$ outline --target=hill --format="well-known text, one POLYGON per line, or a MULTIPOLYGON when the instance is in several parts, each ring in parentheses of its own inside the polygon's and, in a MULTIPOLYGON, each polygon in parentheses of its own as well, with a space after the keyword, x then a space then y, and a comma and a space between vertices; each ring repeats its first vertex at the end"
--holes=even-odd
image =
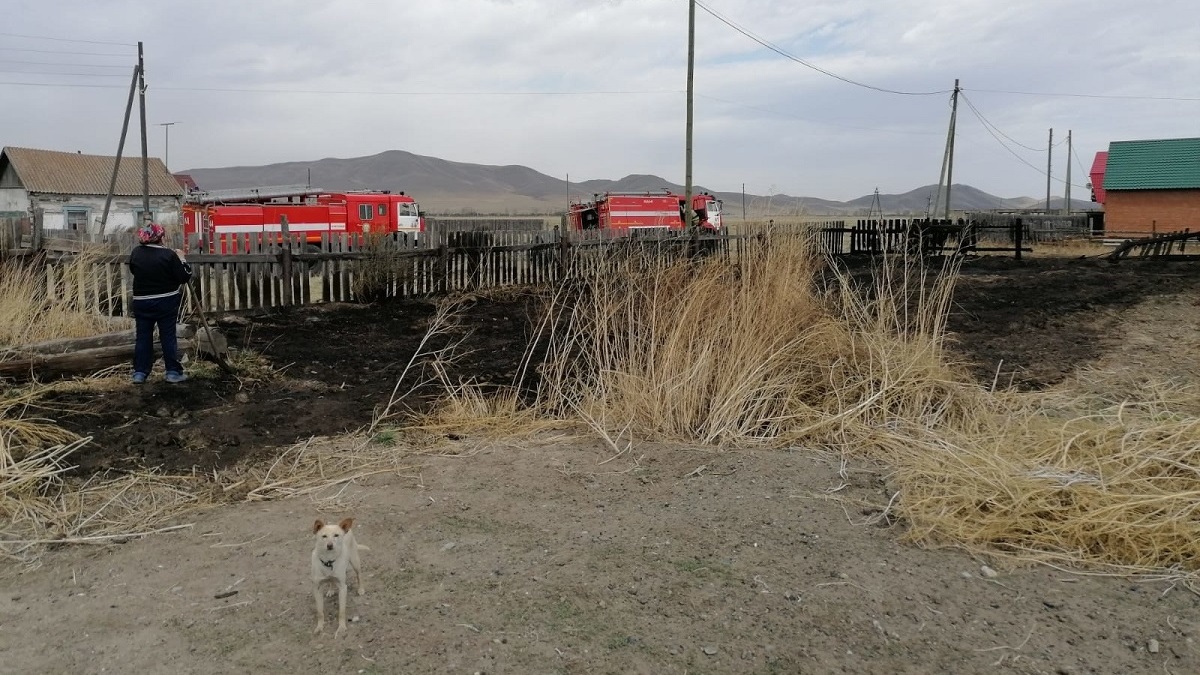
MULTIPOLYGON (((570 196, 575 199, 609 191, 683 191, 683 187, 655 175, 633 174, 617 180, 592 180, 570 183, 521 165, 488 165, 450 161, 391 149, 372 156, 353 158, 333 158, 265 165, 190 169, 185 171, 205 190, 273 185, 315 185, 327 190, 388 189, 413 194, 428 212, 445 214, 484 213, 518 214, 562 212, 570 196)), ((855 215, 868 213, 874 200, 873 193, 846 202, 786 195, 755 195, 711 190, 697 185, 696 191, 711 191, 725 201, 727 211, 741 215, 743 202, 750 217, 770 217, 796 215, 855 215)), ((1026 197, 1003 199, 968 185, 955 185, 951 191, 953 210, 1021 209, 1040 206, 1042 200, 1026 197)), ((902 194, 879 194, 882 211, 891 214, 924 214, 938 188, 929 184, 902 194)), ((1091 202, 1072 200, 1073 208, 1087 208, 1091 202)), ((1062 198, 1051 201, 1051 207, 1062 207, 1062 198)))

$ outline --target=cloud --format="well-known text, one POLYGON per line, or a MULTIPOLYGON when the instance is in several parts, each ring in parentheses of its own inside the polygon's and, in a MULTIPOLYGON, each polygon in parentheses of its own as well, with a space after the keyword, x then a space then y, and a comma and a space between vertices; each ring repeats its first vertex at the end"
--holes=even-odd
MULTIPOLYGON (((144 1, 17 3, 9 33, 146 45, 149 123, 175 121, 170 138, 172 167, 218 166, 366 155, 393 148, 470 163, 524 164, 546 173, 582 179, 653 173, 682 182, 688 4, 683 0, 468 0, 412 3, 338 0, 309 4, 278 0, 144 3, 144 1)), ((1049 92, 1198 97, 1200 25, 1188 0, 1143 0, 1134 14, 1118 0, 955 0, 847 0, 798 3, 781 0, 701 0, 706 7, 790 54, 860 83, 908 91, 948 90, 959 77, 967 97, 989 121, 1021 144, 1040 149, 1051 126, 1059 139, 1071 128, 1077 141, 1074 183, 1083 183, 1079 168, 1111 140, 1195 135, 1200 102, 1047 97, 998 92, 1049 92)), ((897 96, 849 85, 773 53, 701 9, 697 13, 695 178, 706 186, 844 199, 880 190, 902 191, 937 179, 949 115, 949 96, 897 96)), ((0 36, 0 60, 86 64, 72 68, 0 63, 0 90, 11 104, 0 107, 0 144, 111 153, 116 147, 134 52, 130 47, 0 36), (114 56, 68 55, 66 50, 114 56)), ((1046 177, 1009 154, 966 106, 960 107, 955 179, 1004 195, 1041 195, 1046 177)), ((1045 155, 1008 142, 1012 151, 1036 167, 1045 166, 1045 155)), ((151 125, 150 152, 161 155, 166 133, 151 125)), ((1063 176, 1067 154, 1056 148, 1055 175, 1063 176)))

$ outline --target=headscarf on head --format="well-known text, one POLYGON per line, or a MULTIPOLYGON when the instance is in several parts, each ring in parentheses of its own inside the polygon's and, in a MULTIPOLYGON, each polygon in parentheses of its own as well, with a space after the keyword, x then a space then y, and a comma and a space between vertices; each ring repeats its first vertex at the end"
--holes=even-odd
POLYGON ((137 231, 137 238, 141 244, 153 244, 160 243, 165 235, 165 231, 163 227, 156 223, 150 222, 141 227, 137 231))

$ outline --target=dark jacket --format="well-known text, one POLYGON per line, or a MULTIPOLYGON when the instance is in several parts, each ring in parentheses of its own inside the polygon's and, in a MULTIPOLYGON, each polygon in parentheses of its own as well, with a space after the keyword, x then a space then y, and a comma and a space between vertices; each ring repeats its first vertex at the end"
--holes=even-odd
POLYGON ((128 263, 134 278, 133 285, 133 299, 144 299, 169 296, 178 293, 181 286, 190 280, 192 273, 191 266, 181 261, 178 255, 171 249, 157 244, 140 244, 132 250, 128 263))

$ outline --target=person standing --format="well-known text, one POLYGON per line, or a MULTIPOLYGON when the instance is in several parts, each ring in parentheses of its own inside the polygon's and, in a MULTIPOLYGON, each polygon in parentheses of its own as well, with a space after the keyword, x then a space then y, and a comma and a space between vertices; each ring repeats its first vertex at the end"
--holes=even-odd
POLYGON ((144 383, 152 370, 154 362, 154 330, 157 325, 166 371, 165 378, 168 383, 179 383, 187 379, 178 356, 176 325, 182 298, 180 287, 191 279, 192 271, 182 250, 169 248, 164 244, 165 230, 160 224, 150 222, 137 229, 138 244, 131 253, 128 264, 133 276, 132 310, 136 325, 136 337, 132 381, 135 385, 144 383))

